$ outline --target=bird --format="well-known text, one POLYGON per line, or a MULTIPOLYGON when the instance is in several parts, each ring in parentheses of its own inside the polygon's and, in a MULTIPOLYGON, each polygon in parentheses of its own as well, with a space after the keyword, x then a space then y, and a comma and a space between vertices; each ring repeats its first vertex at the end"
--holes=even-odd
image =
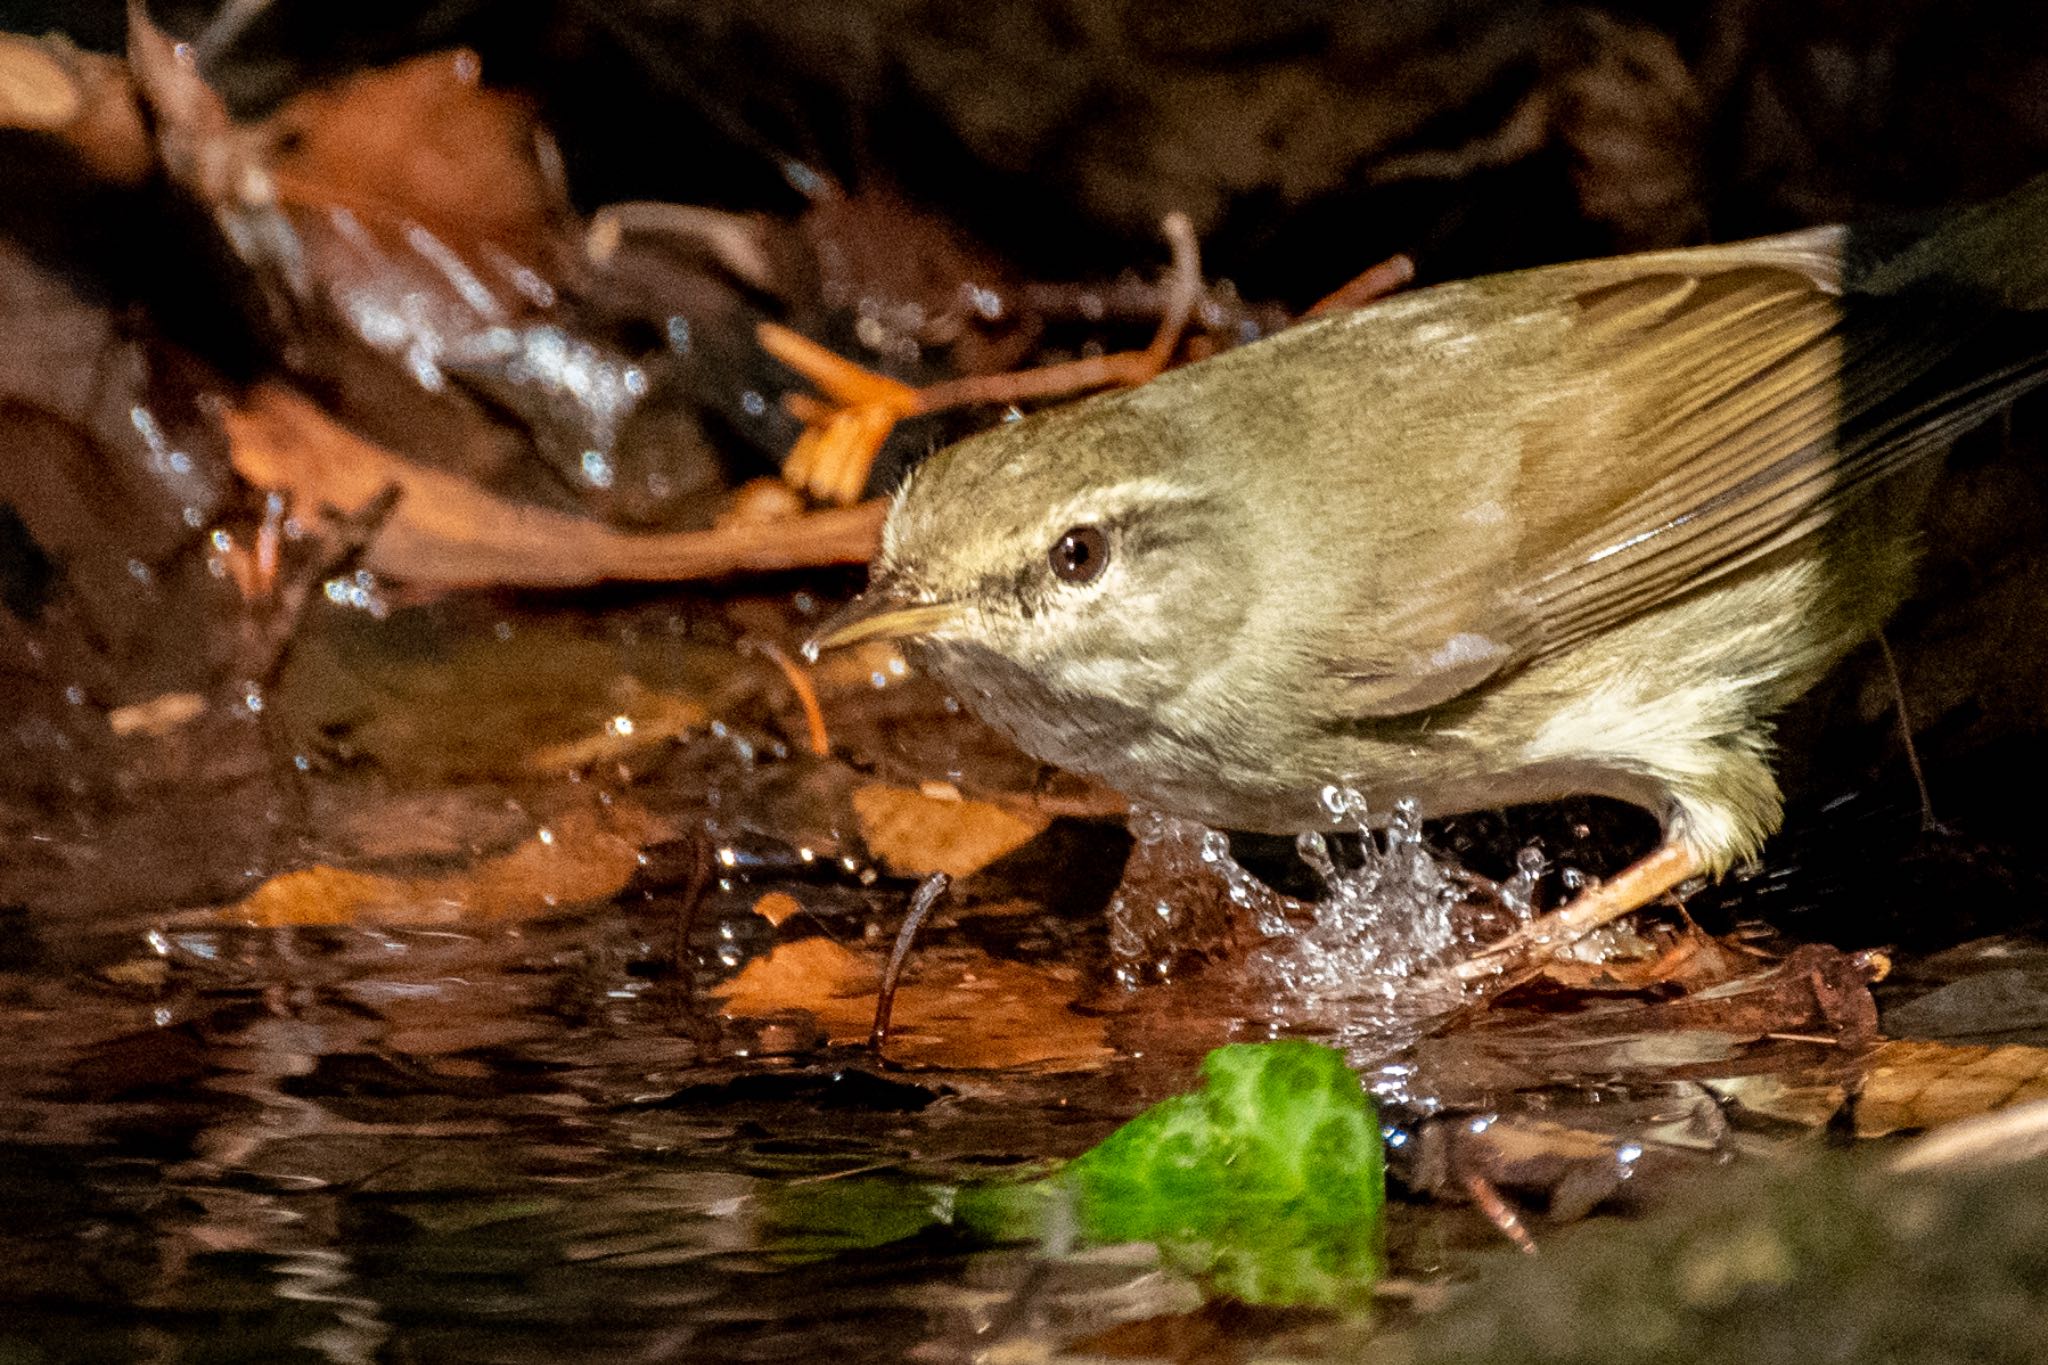
POLYGON ((1521 932, 1512 947, 1548 951, 1681 885, 1752 860, 1784 818, 1773 762, 1773 717, 1880 627, 1912 588, 1921 515, 1948 444, 2048 376, 2048 175, 1987 204, 1858 226, 1828 225, 1753 240, 1557 264, 1437 285, 1299 325, 1128 389, 1033 413, 936 452, 893 495, 867 590, 813 637, 811 649, 895 639, 971 709, 1030 753, 1157 808, 1223 828, 1295 834, 1341 823, 1331 792, 1356 792, 1378 813, 1411 796, 1431 817, 1588 794, 1621 799, 1656 815, 1663 837, 1642 859, 1521 932))

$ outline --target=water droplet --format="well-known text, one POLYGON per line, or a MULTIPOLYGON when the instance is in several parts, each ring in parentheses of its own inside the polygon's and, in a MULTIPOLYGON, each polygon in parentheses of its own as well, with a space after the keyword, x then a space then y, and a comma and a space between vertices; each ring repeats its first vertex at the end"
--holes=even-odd
POLYGON ((828 183, 816 170, 799 161, 790 160, 783 163, 782 170, 786 181, 801 194, 814 198, 828 190, 828 183))

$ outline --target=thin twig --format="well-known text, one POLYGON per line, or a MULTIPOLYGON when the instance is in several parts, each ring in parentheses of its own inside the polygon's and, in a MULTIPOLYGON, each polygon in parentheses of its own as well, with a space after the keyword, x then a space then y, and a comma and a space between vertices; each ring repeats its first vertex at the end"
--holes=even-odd
POLYGON ((879 1058, 887 1039, 894 1000, 904 966, 919 929, 933 908, 949 889, 951 879, 946 873, 934 871, 920 884, 911 899, 907 914, 897 936, 879 988, 875 1013, 868 1044, 869 1050, 879 1058))
POLYGON ((695 1014, 695 961, 690 945, 712 878, 715 856, 709 831, 701 827, 692 834, 690 867, 680 902, 675 911, 670 986, 670 1007, 677 1021, 695 1021, 696 1040, 701 1052, 709 1053, 715 1049, 718 1037, 716 1024, 695 1014))
POLYGON ((1171 264, 1166 283, 1166 304, 1153 340, 1145 354, 1155 373, 1164 369, 1178 345, 1204 289, 1198 242, 1190 221, 1185 213, 1175 209, 1164 216, 1160 227, 1171 251, 1171 264))
POLYGON ((1902 677, 1892 650, 1881 630, 1876 638, 1886 668, 1893 694, 1904 751, 1920 802, 1923 832, 1932 833, 1942 827, 1935 815, 1930 792, 1914 741, 1913 727, 1904 692, 1902 677))
POLYGON ((1163 295, 1160 319, 1152 341, 1144 351, 1113 353, 1000 374, 968 376, 935 383, 917 391, 916 412, 927 413, 972 403, 995 402, 1010 403, 1069 394, 1092 388, 1142 385, 1168 366, 1205 291, 1196 236, 1187 215, 1175 210, 1162 219, 1161 230, 1169 245, 1172 261, 1160 287, 1163 295))
POLYGON ((302 845, 312 836, 312 818, 307 772, 289 750, 288 737, 271 701, 283 676, 305 612, 326 581, 353 572, 403 497, 402 487, 392 482, 361 508, 330 520, 330 530, 339 547, 323 560, 315 562, 302 582, 289 585, 282 580, 282 528, 288 509, 288 497, 275 489, 266 495, 264 520, 257 534, 251 578, 261 597, 252 606, 262 608, 259 637, 251 651, 264 662, 251 670, 258 702, 257 720, 274 772, 282 771, 281 793, 288 804, 289 834, 302 845))
POLYGON ((1414 260, 1405 254, 1397 254, 1363 272, 1314 304, 1303 315, 1303 319, 1312 319, 1333 313, 1361 308, 1411 284, 1417 275, 1414 260))
POLYGON ((759 653, 777 666, 784 675, 796 696, 805 718, 811 752, 818 757, 828 757, 831 751, 829 735, 821 704, 806 671, 773 642, 763 639, 753 638, 746 641, 744 647, 759 653))

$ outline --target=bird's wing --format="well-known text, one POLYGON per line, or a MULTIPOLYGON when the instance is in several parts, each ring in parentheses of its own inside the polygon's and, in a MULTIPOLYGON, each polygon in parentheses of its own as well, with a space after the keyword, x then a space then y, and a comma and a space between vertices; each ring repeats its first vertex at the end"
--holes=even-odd
POLYGON ((1406 595, 1406 606, 1355 623, 1352 641, 1335 646, 1353 715, 1398 715, 1449 701, 1504 669, 1545 657, 1747 566, 1817 530, 1886 476, 1980 420, 2041 368, 2039 352, 2021 352, 2013 365, 1960 363, 1957 355, 1986 314, 1912 299, 1843 297, 1834 258, 1814 246, 1833 239, 1801 234, 1737 247, 1636 258, 1640 267, 1623 278, 1586 271, 1583 285, 1552 293, 1538 306, 1559 311, 1546 349, 1509 360, 1521 373, 1508 392, 1527 394, 1548 383, 1542 401, 1516 402, 1502 441, 1518 457, 1511 518, 1494 553, 1472 556, 1465 578, 1406 595))

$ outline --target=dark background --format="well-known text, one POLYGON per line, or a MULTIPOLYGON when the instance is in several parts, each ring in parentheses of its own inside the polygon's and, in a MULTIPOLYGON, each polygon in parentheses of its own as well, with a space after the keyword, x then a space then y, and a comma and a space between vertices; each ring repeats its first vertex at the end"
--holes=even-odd
MULTIPOLYGON (((882 182, 954 215, 1013 259, 1047 277, 1071 276, 1151 250, 1159 215, 1175 207, 1192 215, 1213 267, 1255 295, 1314 296, 1340 265, 1416 250, 1433 278, 1630 247, 1752 235, 1795 225, 1990 195, 2048 160, 2048 17, 2025 5, 1905 2, 1581 5, 1460 0, 1135 3, 1130 0, 814 0, 794 6, 715 0, 443 0, 349 5, 164 3, 150 9, 172 32, 196 37, 217 26, 207 71, 242 114, 260 113, 308 81, 452 42, 477 47, 488 78, 533 90, 563 144, 575 192, 588 206, 631 197, 793 210, 803 203, 784 172, 794 162, 849 186, 882 182)), ((123 7, 95 1, 0 5, 0 26, 26 33, 61 27, 86 45, 119 48, 123 7)))

